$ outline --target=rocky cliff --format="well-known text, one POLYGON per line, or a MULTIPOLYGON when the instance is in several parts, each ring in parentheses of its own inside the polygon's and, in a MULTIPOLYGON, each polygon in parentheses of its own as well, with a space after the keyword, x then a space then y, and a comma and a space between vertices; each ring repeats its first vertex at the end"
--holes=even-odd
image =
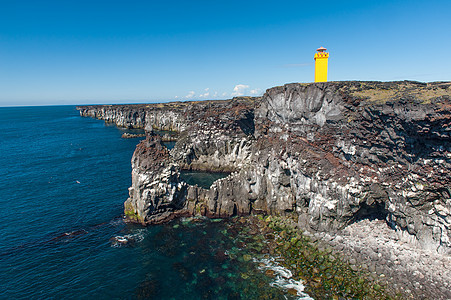
POLYGON ((451 253, 451 83, 403 82, 337 82, 306 84, 289 84, 268 89, 262 98, 240 98, 224 101, 193 102, 144 105, 100 106, 79 107, 81 115, 94 117, 126 127, 177 130, 179 135, 175 148, 169 151, 162 147, 158 136, 150 135, 138 145, 133 157, 132 185, 129 198, 125 203, 125 213, 128 218, 145 224, 161 222, 178 215, 205 215, 211 217, 225 217, 255 213, 285 215, 297 219, 300 226, 318 231, 337 231, 363 218, 376 218, 385 220, 387 225, 400 234, 406 236, 423 248, 436 250, 442 253, 451 253), (228 177, 217 180, 208 190, 187 184, 178 175, 182 169, 231 172, 228 177))

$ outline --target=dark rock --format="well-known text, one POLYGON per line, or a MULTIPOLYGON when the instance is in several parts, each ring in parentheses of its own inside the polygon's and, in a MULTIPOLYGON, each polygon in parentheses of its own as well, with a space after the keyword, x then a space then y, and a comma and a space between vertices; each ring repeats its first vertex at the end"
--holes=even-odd
POLYGON ((146 135, 145 133, 141 134, 124 133, 123 133, 121 137, 122 138, 128 139, 132 138, 145 137, 146 135))
POLYGON ((406 81, 402 82, 336 82, 305 84, 290 84, 269 89, 262 98, 237 98, 233 100, 140 105, 91 106, 78 108, 81 115, 95 117, 125 127, 179 131, 177 142, 171 153, 163 150, 155 137, 148 138, 137 146, 132 162, 133 170, 130 197, 125 204, 125 213, 128 219, 146 224, 168 220, 179 214, 193 214, 211 217, 227 217, 253 213, 276 214, 296 217, 300 226, 305 226, 314 231, 334 231, 365 218, 386 220, 391 227, 415 236, 421 247, 444 253, 451 253, 451 209, 449 200, 451 176, 451 83, 422 83, 406 81), (231 172, 230 176, 218 180, 207 190, 189 187, 179 179, 180 169, 231 172))

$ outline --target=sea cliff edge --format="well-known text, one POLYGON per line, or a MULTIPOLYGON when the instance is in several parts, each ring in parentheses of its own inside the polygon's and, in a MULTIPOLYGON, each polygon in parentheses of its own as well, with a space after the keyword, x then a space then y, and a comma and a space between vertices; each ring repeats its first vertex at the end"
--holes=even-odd
POLYGON ((424 83, 408 81, 390 82, 365 82, 351 81, 303 84, 295 83, 268 89, 262 97, 239 97, 228 100, 129 105, 98 105, 77 107, 81 115, 101 119, 125 128, 144 128, 148 133, 147 138, 139 143, 132 158, 132 183, 124 211, 128 220, 145 224, 165 222, 179 216, 231 217, 237 215, 261 214, 285 216, 296 220, 297 226, 322 237, 339 235, 368 220, 375 220, 386 227, 382 231, 419 249, 444 256, 447 266, 451 248, 451 82, 424 83), (209 190, 188 184, 180 178, 180 170, 199 170, 213 172, 230 172, 229 176, 215 181, 209 190), (153 130, 169 130, 178 132, 176 146, 170 151, 163 146, 161 139, 153 130))

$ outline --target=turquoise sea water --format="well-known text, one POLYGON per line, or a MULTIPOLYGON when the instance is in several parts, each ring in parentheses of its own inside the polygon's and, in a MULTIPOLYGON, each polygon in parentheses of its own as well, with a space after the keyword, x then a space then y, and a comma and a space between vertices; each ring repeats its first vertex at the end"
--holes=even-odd
POLYGON ((131 181, 130 159, 139 139, 121 139, 122 130, 90 118, 81 118, 73 106, 0 108, 0 203, 1 211, 0 234, 0 298, 39 299, 133 299, 137 298, 158 299, 255 299, 262 296, 273 298, 286 299, 283 290, 271 284, 273 279, 264 276, 257 263, 242 258, 246 251, 235 246, 241 238, 236 229, 226 221, 180 220, 165 225, 145 227, 123 223, 121 215, 131 181))

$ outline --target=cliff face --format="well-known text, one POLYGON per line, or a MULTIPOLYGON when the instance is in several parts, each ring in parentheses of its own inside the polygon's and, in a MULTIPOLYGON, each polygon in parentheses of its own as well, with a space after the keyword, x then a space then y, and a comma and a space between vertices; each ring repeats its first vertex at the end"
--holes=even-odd
POLYGON ((127 127, 175 129, 180 133, 175 148, 161 157, 149 146, 159 138, 151 135, 138 146, 133 158, 133 183, 124 209, 130 219, 143 223, 153 223, 180 214, 200 214, 212 217, 224 217, 249 214, 255 212, 297 216, 301 226, 321 231, 339 230, 362 218, 382 218, 392 228, 405 235, 410 235, 421 247, 451 253, 451 172, 451 83, 382 82, 330 82, 310 84, 289 84, 269 89, 262 98, 204 102, 142 106, 98 106, 79 108, 82 115, 95 117, 127 127), (181 169, 232 172, 228 177, 218 180, 208 190, 182 182, 178 174, 181 169), (146 167, 141 167, 141 161, 146 161, 146 167))
MULTIPOLYGON (((276 161, 287 166, 278 169, 280 173, 290 174, 290 185, 296 208, 300 213, 301 221, 318 230, 330 230, 341 228, 354 221, 368 216, 385 218, 390 226, 414 235, 422 247, 450 251, 450 178, 451 142, 450 84, 392 83, 353 82, 349 83, 331 83, 302 86, 294 84, 268 90, 260 106, 255 110, 256 134, 262 142, 269 137, 287 140, 276 149, 282 154, 276 161)), ((273 149, 272 158, 277 154, 273 149)))
POLYGON ((118 127, 131 128, 142 128, 149 131, 153 128, 157 128, 163 130, 168 130, 183 131, 185 122, 183 118, 183 109, 170 109, 170 105, 160 104, 150 104, 148 105, 105 105, 83 106, 76 108, 80 111, 80 115, 104 120, 108 123, 115 123, 118 127))

